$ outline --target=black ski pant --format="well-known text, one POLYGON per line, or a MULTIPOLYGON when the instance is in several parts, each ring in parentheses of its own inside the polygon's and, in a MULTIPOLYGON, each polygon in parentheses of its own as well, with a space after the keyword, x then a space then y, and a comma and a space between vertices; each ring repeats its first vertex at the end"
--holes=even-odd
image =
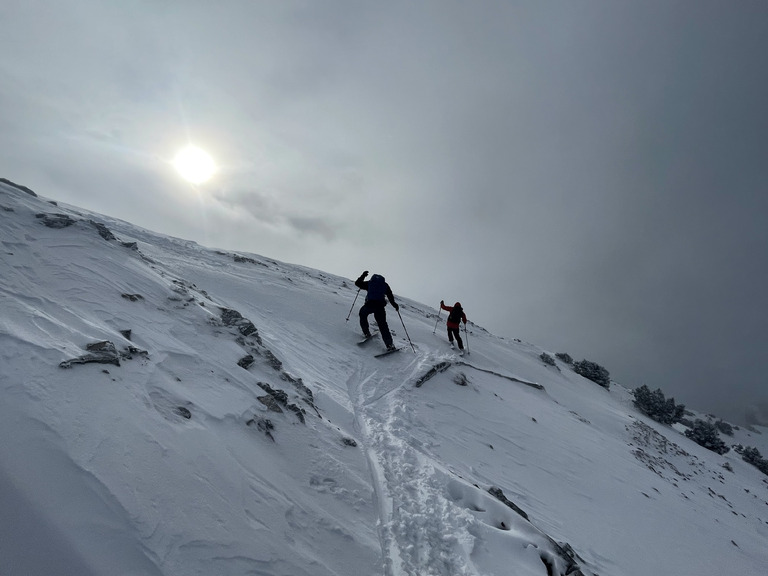
POLYGON ((364 333, 369 333, 369 328, 368 317, 372 312, 373 314, 384 342, 386 346, 390 346, 393 341, 387 322, 385 309, 386 301, 366 301, 359 311, 360 325, 364 333))
POLYGON ((458 327, 455 328, 449 327, 447 329, 449 342, 453 342, 454 337, 455 337, 459 349, 462 350, 464 349, 462 340, 460 336, 460 328, 458 327))

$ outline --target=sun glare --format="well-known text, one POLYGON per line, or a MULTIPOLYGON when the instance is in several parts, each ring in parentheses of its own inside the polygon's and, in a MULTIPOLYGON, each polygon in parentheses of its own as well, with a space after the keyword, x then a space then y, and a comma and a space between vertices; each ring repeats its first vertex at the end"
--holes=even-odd
POLYGON ((200 184, 210 179, 217 169, 214 161, 210 155, 199 147, 192 145, 188 145, 177 153, 172 163, 182 178, 193 184, 200 184))

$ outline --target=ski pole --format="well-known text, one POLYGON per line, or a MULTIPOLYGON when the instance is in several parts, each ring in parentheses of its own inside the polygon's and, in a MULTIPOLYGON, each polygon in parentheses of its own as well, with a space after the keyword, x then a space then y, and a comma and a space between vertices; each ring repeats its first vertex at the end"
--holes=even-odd
POLYGON ((414 352, 415 354, 416 352, 415 348, 409 336, 403 320, 401 315, 400 314, 399 309, 397 309, 398 316, 399 316, 405 332, 408 340, 414 352))
POLYGON ((433 330, 433 334, 437 333, 436 332, 437 325, 439 321, 442 308, 438 308, 438 313, 434 329, 433 330))
POLYGON ((348 321, 350 317, 355 304, 358 297, 361 289, 359 288, 354 300, 352 306, 348 315, 346 319, 346 321, 348 321))

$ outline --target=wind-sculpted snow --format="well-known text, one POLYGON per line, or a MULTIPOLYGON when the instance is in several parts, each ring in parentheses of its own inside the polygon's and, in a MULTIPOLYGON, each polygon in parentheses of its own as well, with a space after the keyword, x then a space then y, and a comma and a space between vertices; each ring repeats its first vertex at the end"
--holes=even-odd
MULTIPOLYGON (((357 576, 422 576, 722 574, 763 575, 768 561, 768 481, 733 450, 721 457, 636 412, 628 391, 615 383, 608 391, 574 373, 565 363, 551 370, 541 362, 542 349, 518 339, 505 341, 470 323, 471 356, 459 357, 435 331, 435 310, 396 294, 414 353, 398 319, 389 322, 402 352, 375 359, 384 346, 379 337, 360 347, 356 314, 346 323, 356 292, 352 280, 254 255, 207 249, 192 242, 156 234, 109 217, 51 202, 0 180, 0 395, 0 505, 22 520, 0 521, 0 574, 7 575, 94 574, 357 576)), ((732 441, 768 452, 768 434, 738 429, 732 441)), ((398 270, 384 271, 396 291, 398 270)))

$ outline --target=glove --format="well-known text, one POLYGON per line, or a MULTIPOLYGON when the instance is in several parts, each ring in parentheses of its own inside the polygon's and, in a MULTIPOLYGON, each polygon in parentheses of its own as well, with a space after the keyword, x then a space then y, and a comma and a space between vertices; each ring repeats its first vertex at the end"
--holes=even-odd
POLYGON ((444 302, 445 301, 441 300, 441 306, 444 306, 444 302))
POLYGON ((362 273, 361 277, 364 278, 369 274, 369 270, 368 272, 367 270, 362 273))
POLYGON ((399 305, 396 303, 392 303, 393 308, 397 311, 399 311, 399 305))

